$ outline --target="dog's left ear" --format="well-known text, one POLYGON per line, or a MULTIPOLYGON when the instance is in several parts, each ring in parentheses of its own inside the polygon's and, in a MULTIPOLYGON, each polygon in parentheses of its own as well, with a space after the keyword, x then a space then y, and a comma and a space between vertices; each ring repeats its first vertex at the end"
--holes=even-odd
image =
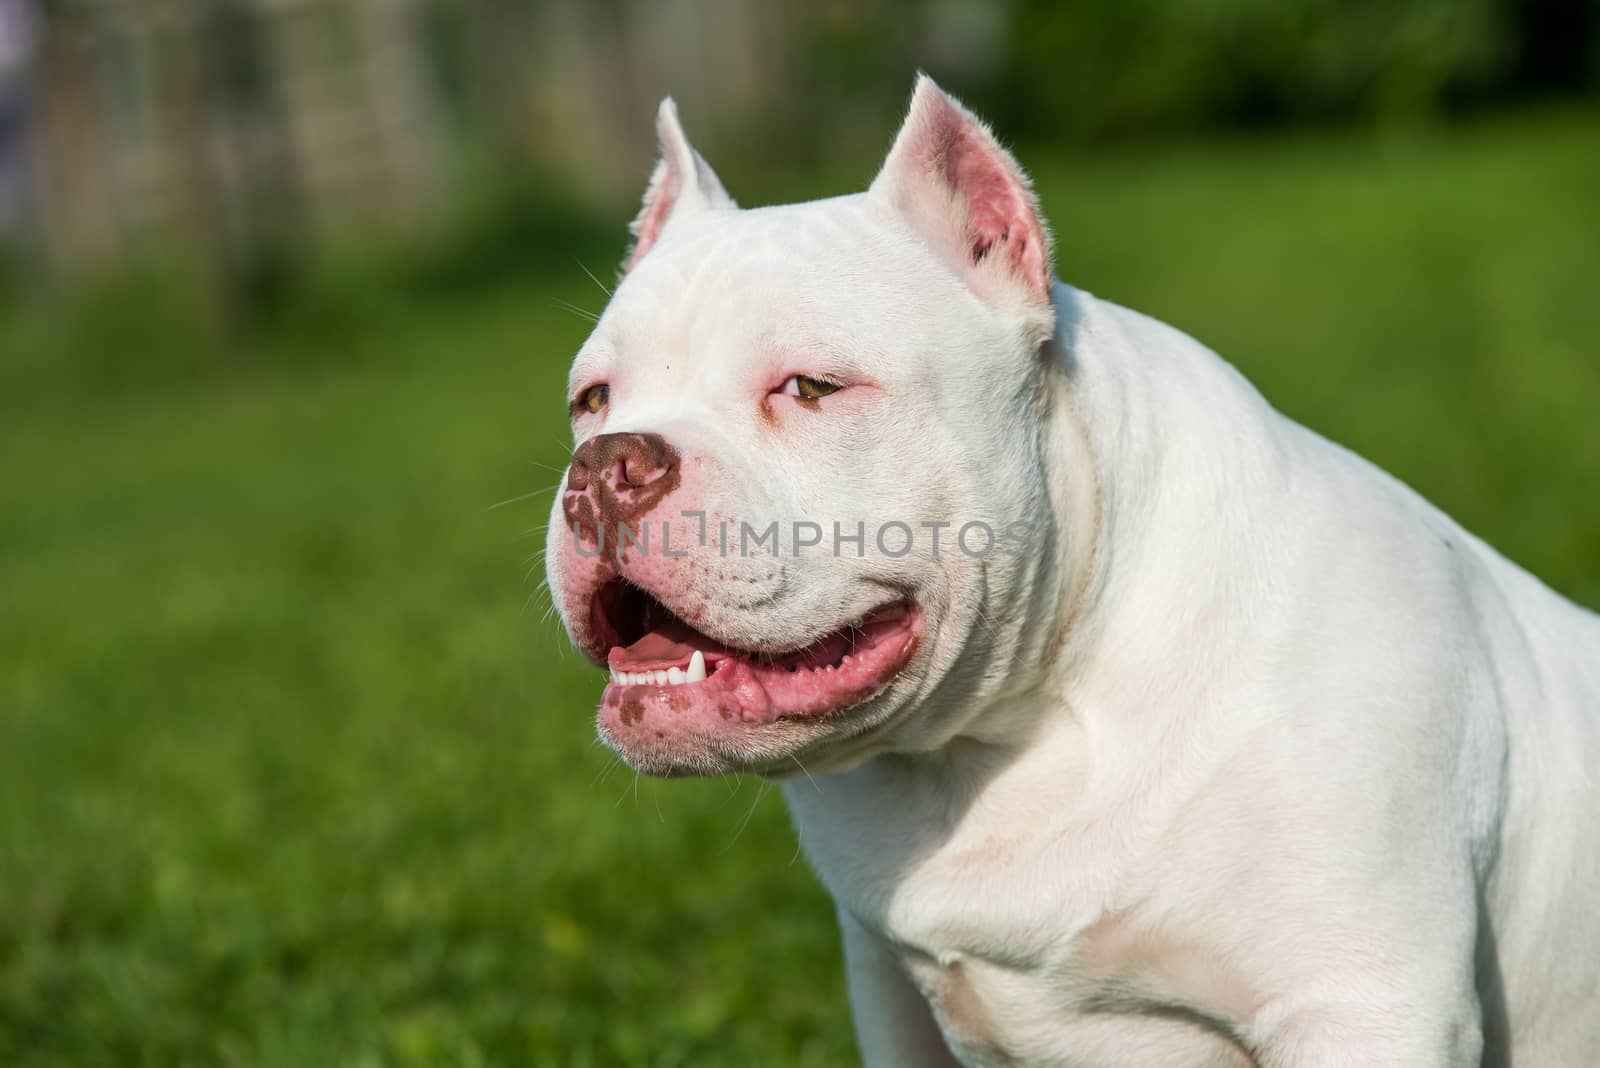
POLYGON ((709 166, 688 141, 680 123, 674 101, 669 97, 662 99, 657 118, 657 131, 661 154, 644 196, 641 211, 629 228, 635 240, 625 262, 624 271, 631 270, 657 241, 669 220, 712 209, 734 209, 738 207, 709 166))
POLYGON ((869 196, 901 214, 913 228, 980 295, 997 304, 1020 300, 1038 310, 1049 311, 1052 273, 1050 240, 1027 176, 979 119, 938 87, 928 75, 919 75, 908 114, 882 169, 869 189, 869 196))

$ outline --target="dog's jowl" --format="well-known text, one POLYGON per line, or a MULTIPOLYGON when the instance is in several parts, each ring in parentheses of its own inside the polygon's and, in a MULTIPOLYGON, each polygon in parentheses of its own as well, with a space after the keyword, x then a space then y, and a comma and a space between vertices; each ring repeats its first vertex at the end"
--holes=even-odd
POLYGON ((572 368, 569 399, 577 450, 550 526, 549 583, 575 645, 610 674, 597 713, 601 737, 634 767, 660 776, 751 771, 783 781, 805 851, 839 907, 858 1039, 867 1065, 1317 1066, 1592 1068, 1600 1051, 1600 618, 1560 598, 1388 475, 1278 414, 1223 360, 1178 331, 1054 280, 1051 236, 1023 171, 970 112, 923 78, 882 170, 864 194, 790 206, 740 209, 685 138, 669 101, 660 112, 661 159, 647 190, 622 281, 572 368))

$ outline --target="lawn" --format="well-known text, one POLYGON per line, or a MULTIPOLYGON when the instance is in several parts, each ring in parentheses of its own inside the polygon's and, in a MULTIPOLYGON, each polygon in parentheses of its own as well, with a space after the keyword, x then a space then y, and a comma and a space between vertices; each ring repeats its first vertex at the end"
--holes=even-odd
MULTIPOLYGON (((228 365, 201 376, 145 375, 107 330, 92 374, 48 323, 11 323, 11 376, 0 373, 0 1031, 0 1065, 833 1065, 854 1059, 830 906, 804 864, 777 794, 753 780, 661 783, 638 779, 594 743, 591 713, 601 682, 546 622, 535 552, 565 448, 563 373, 588 324, 559 303, 595 308, 604 297, 561 249, 549 271, 384 306, 354 333, 305 329, 239 346, 228 365)), ((1600 604, 1600 124, 1593 115, 1555 115, 1382 141, 1341 135, 1070 157, 1023 149, 1054 225, 1062 277, 1178 324, 1229 356, 1285 411, 1384 464, 1567 595, 1600 604)), ((752 204, 780 187, 735 190, 752 204)))

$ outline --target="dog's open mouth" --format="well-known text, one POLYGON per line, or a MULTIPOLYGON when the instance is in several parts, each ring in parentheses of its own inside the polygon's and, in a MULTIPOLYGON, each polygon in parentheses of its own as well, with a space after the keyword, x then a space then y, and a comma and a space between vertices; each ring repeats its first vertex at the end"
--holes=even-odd
POLYGON ((884 605, 851 624, 822 635, 805 647, 779 653, 736 649, 690 627, 643 589, 617 578, 599 588, 591 603, 591 626, 596 638, 609 649, 610 683, 601 704, 617 707, 624 722, 643 716, 647 708, 658 706, 665 712, 712 711, 722 718, 755 722, 838 711, 864 700, 882 688, 906 663, 915 648, 919 617, 914 605, 903 600, 884 605))

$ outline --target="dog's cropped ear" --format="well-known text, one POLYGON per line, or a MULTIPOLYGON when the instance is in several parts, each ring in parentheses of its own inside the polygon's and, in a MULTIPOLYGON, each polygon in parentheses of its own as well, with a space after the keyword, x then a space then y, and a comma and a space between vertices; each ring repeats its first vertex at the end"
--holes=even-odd
POLYGON ((1052 276, 1050 238, 1027 176, 979 119, 948 95, 925 74, 918 77, 908 115, 881 170, 869 189, 869 197, 900 213, 914 229, 980 295, 998 304, 1019 300, 1041 311, 1048 311, 1052 276))
POLYGON ((662 99, 656 123, 661 156, 652 174, 639 214, 629 228, 635 239, 625 261, 624 271, 631 270, 656 242, 669 220, 711 209, 733 209, 737 207, 715 174, 690 144, 680 124, 675 103, 670 97, 662 99))

